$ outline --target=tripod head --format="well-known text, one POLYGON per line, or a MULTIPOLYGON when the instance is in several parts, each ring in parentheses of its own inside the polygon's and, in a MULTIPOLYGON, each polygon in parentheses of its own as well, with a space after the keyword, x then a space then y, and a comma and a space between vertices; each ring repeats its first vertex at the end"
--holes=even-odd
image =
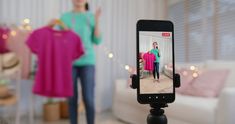
MULTIPOLYGON (((168 107, 167 103, 150 103, 150 107, 151 107, 149 115, 147 117, 147 124, 167 124, 167 117, 164 113, 164 109, 162 108, 168 107)), ((137 89, 138 87, 137 81, 138 79, 137 75, 131 75, 132 83, 130 87, 133 89, 137 89)), ((175 88, 181 87, 180 86, 180 76, 179 74, 175 74, 174 79, 175 77, 175 86, 174 84, 175 88)))
POLYGON ((165 114, 164 113, 164 109, 162 109, 169 106, 165 103, 154 103, 149 105, 151 106, 150 113, 147 117, 147 124, 167 124, 167 118, 165 114))

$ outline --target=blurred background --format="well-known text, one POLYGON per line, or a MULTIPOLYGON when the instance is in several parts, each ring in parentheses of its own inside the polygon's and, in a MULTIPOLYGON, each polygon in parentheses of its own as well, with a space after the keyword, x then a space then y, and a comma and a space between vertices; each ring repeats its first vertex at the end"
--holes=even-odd
MULTIPOLYGON (((137 124, 143 124, 150 108, 146 105, 139 105, 136 100, 136 91, 130 89, 128 79, 130 74, 136 71, 136 24, 137 20, 142 19, 170 20, 174 23, 175 37, 175 51, 176 71, 181 74, 182 80, 182 87, 177 90, 176 101, 172 104, 166 110, 170 124, 233 124, 235 121, 233 117, 235 110, 233 106, 235 103, 235 60, 235 25, 235 1, 231 0, 129 0, 88 0, 90 5, 91 12, 95 13, 96 9, 100 7, 102 11, 100 22, 100 27, 103 39, 103 43, 99 46, 95 46, 96 57, 97 61, 96 66, 96 111, 97 115, 96 122, 102 124, 124 124, 128 123, 137 124)), ((3 49, 0 59, 0 118, 0 122, 12 123, 36 123, 41 124, 48 123, 65 124, 69 123, 65 99, 55 99, 52 102, 60 104, 60 110, 50 109, 61 114, 65 119, 60 119, 44 113, 46 103, 51 103, 49 99, 32 94, 32 88, 33 84, 32 71, 25 71, 24 68, 34 68, 35 55, 29 54, 25 55, 26 50, 24 42, 30 32, 46 25, 54 18, 59 18, 64 12, 72 10, 72 3, 68 0, 0 0, 0 12, 1 42, 7 42, 7 47, 11 52, 6 53, 3 49), (14 93, 8 97, 4 96, 9 89, 14 93), (3 67, 8 65, 15 68, 8 69, 3 67), (45 116, 48 116, 54 119, 45 120, 45 116), (17 63, 19 59, 19 68, 17 63)), ((81 116, 78 121, 82 124, 85 123, 85 111, 82 103, 79 110, 81 116)), ((167 64, 162 67, 168 69, 167 64)), ((4 46, 0 43, 0 48, 4 46)))

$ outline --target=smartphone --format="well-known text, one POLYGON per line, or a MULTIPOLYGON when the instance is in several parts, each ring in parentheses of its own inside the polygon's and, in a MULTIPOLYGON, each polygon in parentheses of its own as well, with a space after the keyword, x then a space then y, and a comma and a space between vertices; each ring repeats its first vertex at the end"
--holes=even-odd
POLYGON ((175 95, 174 76, 175 72, 174 53, 174 30, 172 21, 152 20, 139 20, 137 23, 137 74, 138 80, 137 78, 138 83, 137 90, 137 98, 138 102, 142 104, 159 103, 172 103, 175 99, 175 95))

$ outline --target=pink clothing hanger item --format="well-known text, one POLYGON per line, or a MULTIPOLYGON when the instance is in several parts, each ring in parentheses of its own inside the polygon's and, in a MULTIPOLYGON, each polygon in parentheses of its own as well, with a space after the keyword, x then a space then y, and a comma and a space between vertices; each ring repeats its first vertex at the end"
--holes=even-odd
POLYGON ((32 52, 35 53, 38 59, 38 66, 35 79, 35 83, 32 91, 36 94, 49 97, 69 97, 73 96, 72 73, 72 67, 73 61, 81 57, 84 53, 84 49, 82 43, 81 38, 72 31, 70 30, 63 30, 61 31, 55 30, 49 27, 44 27, 34 31, 30 36, 27 41, 27 43, 32 52))
POLYGON ((149 71, 153 71, 154 67, 154 61, 156 60, 155 55, 149 52, 148 52, 144 54, 143 58, 145 61, 144 69, 149 71))

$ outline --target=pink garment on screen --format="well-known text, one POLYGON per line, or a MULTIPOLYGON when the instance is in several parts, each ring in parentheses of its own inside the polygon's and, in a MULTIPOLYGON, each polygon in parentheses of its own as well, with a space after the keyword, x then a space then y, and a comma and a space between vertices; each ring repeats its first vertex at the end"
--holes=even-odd
POLYGON ((154 61, 156 60, 155 55, 149 52, 147 54, 146 52, 143 56, 144 61, 145 59, 145 64, 144 69, 149 71, 153 71, 154 67, 154 61))
POLYGON ((49 27, 44 27, 34 31, 30 36, 27 41, 28 46, 30 47, 31 51, 37 55, 38 59, 38 67, 35 79, 35 83, 33 89, 34 93, 39 95, 51 97, 69 97, 73 96, 72 73, 72 65, 74 60, 81 57, 84 53, 83 46, 80 37, 73 32, 69 30, 58 31, 53 29, 49 27))
POLYGON ((16 33, 16 35, 14 36, 10 35, 7 41, 7 48, 11 51, 15 53, 20 60, 21 64, 21 77, 24 79, 30 78, 29 77, 31 65, 31 52, 27 46, 26 43, 26 41, 30 33, 29 31, 25 30, 13 29, 16 33))

